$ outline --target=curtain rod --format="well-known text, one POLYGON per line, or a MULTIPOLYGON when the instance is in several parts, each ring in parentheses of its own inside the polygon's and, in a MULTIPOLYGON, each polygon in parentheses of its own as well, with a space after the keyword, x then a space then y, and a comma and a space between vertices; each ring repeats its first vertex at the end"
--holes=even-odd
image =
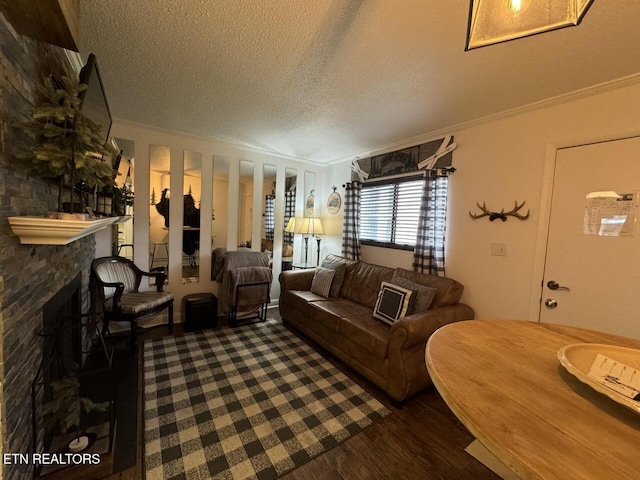
POLYGON ((397 174, 380 177, 370 178, 366 179, 364 183, 369 183, 379 181, 389 180, 398 178, 411 177, 424 176, 428 172, 424 170, 418 171, 417 169, 416 171, 408 172, 397 174))
MULTIPOLYGON (((415 177, 440 176, 447 176, 453 173, 457 170, 452 167, 441 167, 443 168, 424 170, 418 170, 411 172, 406 172, 398 174, 380 177, 370 178, 366 179, 363 184, 371 183, 382 182, 399 178, 411 177, 415 177)), ((343 188, 347 185, 343 184, 343 188)))
POLYGON ((364 184, 369 184, 381 182, 386 182, 390 180, 412 177, 416 178, 421 177, 425 177, 429 171, 421 170, 416 170, 416 171, 384 176, 381 177, 369 178, 362 182, 364 186, 364 184))

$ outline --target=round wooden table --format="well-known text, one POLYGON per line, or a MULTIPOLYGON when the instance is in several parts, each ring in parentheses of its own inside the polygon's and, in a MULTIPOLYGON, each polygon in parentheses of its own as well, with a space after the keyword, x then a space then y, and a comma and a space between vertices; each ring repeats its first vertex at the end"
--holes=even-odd
POLYGON ((590 388, 568 373, 558 361, 557 352, 563 346, 574 343, 598 343, 623 346, 640 349, 640 341, 573 327, 512 320, 471 320, 446 325, 435 332, 428 342, 426 352, 427 368, 436 387, 450 408, 482 445, 522 479, 616 479, 640 479, 640 416, 590 388))

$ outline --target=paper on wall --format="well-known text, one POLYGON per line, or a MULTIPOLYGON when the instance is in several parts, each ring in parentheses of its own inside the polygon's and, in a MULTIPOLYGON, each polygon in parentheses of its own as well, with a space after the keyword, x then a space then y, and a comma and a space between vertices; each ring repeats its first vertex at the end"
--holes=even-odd
POLYGON ((618 193, 614 191, 602 191, 600 192, 592 192, 586 195, 586 200, 584 216, 583 232, 585 235, 606 236, 626 236, 624 237, 634 236, 638 205, 638 193, 618 193))

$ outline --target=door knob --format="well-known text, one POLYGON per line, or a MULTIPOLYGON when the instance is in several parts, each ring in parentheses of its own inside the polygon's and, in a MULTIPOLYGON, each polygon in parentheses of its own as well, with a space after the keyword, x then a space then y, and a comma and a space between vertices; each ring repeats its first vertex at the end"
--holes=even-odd
POLYGON ((551 281, 547 282, 547 287, 552 290, 559 290, 570 291, 570 288, 564 286, 560 286, 556 281, 550 280, 551 281))
POLYGON ((548 298, 550 299, 546 299, 544 303, 547 308, 552 309, 556 308, 558 304, 558 302, 554 299, 548 298))

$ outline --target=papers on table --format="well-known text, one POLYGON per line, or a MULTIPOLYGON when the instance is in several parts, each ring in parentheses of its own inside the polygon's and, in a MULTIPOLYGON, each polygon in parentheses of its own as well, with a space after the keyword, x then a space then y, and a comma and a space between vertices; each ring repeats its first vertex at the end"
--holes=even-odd
POLYGON ((640 371, 606 356, 598 353, 593 363, 587 376, 591 379, 611 389, 624 396, 636 401, 640 401, 640 371))

